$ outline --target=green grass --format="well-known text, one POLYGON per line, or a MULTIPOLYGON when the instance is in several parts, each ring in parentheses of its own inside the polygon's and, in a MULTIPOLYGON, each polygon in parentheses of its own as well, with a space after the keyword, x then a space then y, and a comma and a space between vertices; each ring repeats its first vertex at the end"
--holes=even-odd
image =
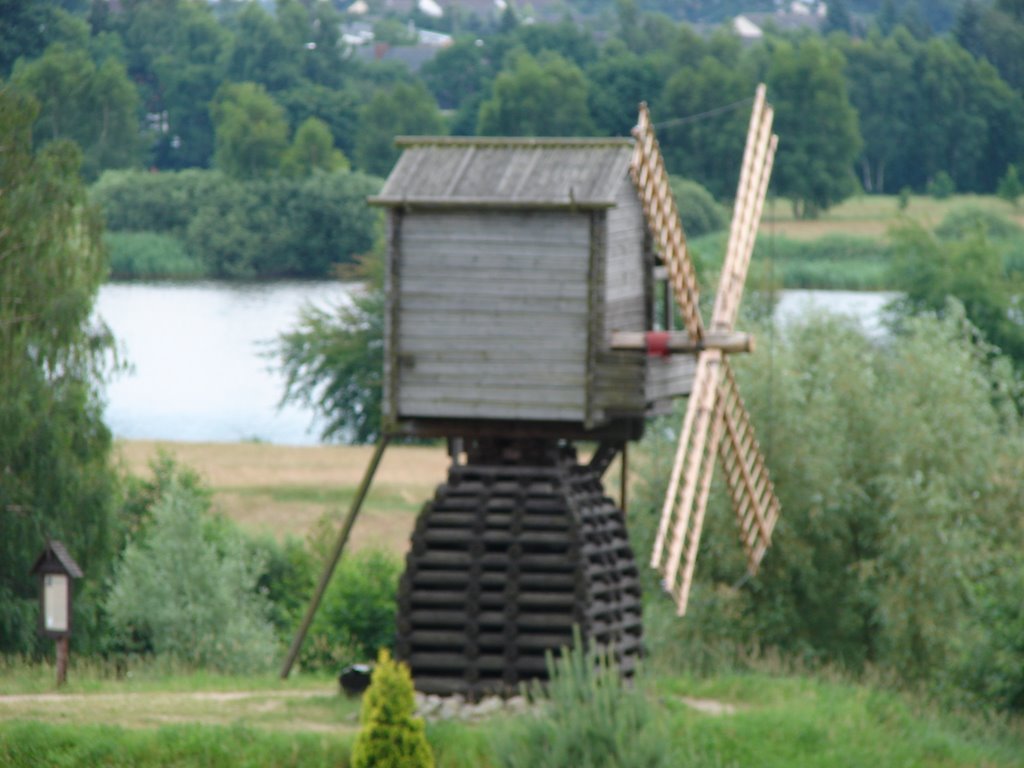
POLYGON ((179 766, 197 766, 205 768, 255 768, 265 766, 307 768, 340 768, 348 765, 351 738, 320 734, 272 733, 244 727, 214 727, 195 725, 173 726, 150 730, 132 730, 109 726, 80 726, 72 728, 35 722, 0 722, 0 764, 8 768, 34 768, 74 766, 78 768, 135 768, 179 766))
MULTIPOLYGON (((906 210, 900 211, 896 196, 864 196, 851 199, 828 211, 815 221, 794 220, 785 201, 777 201, 766 210, 752 259, 749 283, 753 288, 768 287, 779 289, 891 290, 887 248, 889 228, 906 219, 914 220, 932 229, 949 220, 952 213, 962 217, 972 212, 980 212, 990 219, 990 237, 999 240, 1004 259, 1012 273, 1024 271, 1024 239, 1020 234, 1024 215, 1008 203, 992 196, 961 195, 942 200, 922 196, 913 198, 906 210)), ((690 244, 697 259, 704 289, 710 290, 720 268, 726 245, 727 232, 719 232, 693 239, 690 244)))
MULTIPOLYGON (((160 677, 153 668, 131 679, 116 680, 73 670, 67 692, 89 695, 61 697, 82 700, 77 709, 48 700, 1 711, 0 746, 0 766, 23 766, 300 766, 345 766, 357 726, 358 703, 338 696, 329 678, 298 678, 284 683, 268 675, 242 678, 191 673, 160 677), (239 689, 253 692, 247 703, 193 700, 187 694, 239 689), (130 693, 126 701, 118 704, 116 695, 130 693), (312 687, 312 695, 295 695, 312 687), (147 709, 147 719, 135 710, 147 709)), ((812 676, 767 672, 725 673, 709 677, 666 673, 663 667, 639 682, 665 727, 665 747, 676 764, 693 768, 734 766, 883 768, 889 766, 1007 766, 1024 766, 1024 723, 969 713, 944 711, 905 694, 844 680, 828 673, 812 676), (727 714, 709 714, 694 708, 694 702, 711 701, 726 708, 727 714)), ((428 725, 428 734, 439 768, 483 768, 502 765, 493 747, 516 725, 511 718, 496 717, 479 723, 443 722, 428 725)), ((31 690, 47 668, 8 664, 0 676, 0 690, 10 695, 12 680, 18 690, 31 690)))
MULTIPOLYGON (((299 688, 321 688, 335 684, 334 678, 327 674, 306 674, 294 676, 285 682, 271 672, 261 675, 232 675, 192 669, 182 665, 156 660, 131 658, 122 669, 108 661, 76 657, 72 638, 68 682, 60 689, 62 693, 78 694, 83 693, 208 692, 246 690, 284 691, 299 688)), ((0 657, 0 695, 51 693, 55 691, 55 670, 51 663, 30 662, 16 657, 0 657)))
POLYGON ((141 279, 196 279, 208 275, 205 266, 196 258, 188 254, 180 240, 170 235, 147 232, 106 232, 103 239, 109 251, 111 278, 124 280, 141 279))
MULTIPOLYGON (((647 692, 656 702, 668 734, 665 749, 671 753, 673 764, 695 768, 749 767, 778 768, 804 767, 809 768, 884 768, 889 766, 928 767, 1024 766, 1024 729, 1021 724, 938 712, 896 693, 853 684, 802 677, 778 677, 761 673, 720 676, 703 680, 677 675, 647 681, 647 692), (729 705, 731 714, 709 714, 694 708, 702 700, 729 705)), ((495 719, 478 725, 436 724, 427 729, 440 767, 501 766, 500 758, 488 749, 498 731, 509 724, 495 719)))
MULTIPOLYGON (((296 486, 254 486, 232 487, 231 492, 244 496, 260 496, 267 497, 276 503, 310 503, 335 506, 347 510, 354 498, 356 489, 347 487, 296 486)), ((366 500, 366 508, 382 511, 391 511, 418 512, 423 502, 419 500, 411 500, 399 489, 382 486, 373 488, 373 495, 366 500)))
MULTIPOLYGON (((814 240, 802 240, 761 231, 752 260, 749 283, 752 287, 767 286, 794 289, 881 290, 888 288, 888 265, 885 242, 876 238, 837 234, 830 234, 814 240)), ((715 279, 720 268, 726 245, 726 233, 715 233, 692 240, 691 247, 699 263, 705 288, 711 290, 707 283, 708 279, 715 279)))
POLYGON ((668 710, 679 748, 692 750, 695 765, 822 766, 1010 766, 1024 766, 1024 735, 1019 724, 984 723, 980 718, 937 713, 898 694, 865 686, 803 677, 776 678, 760 674, 722 676, 706 680, 659 679, 656 691, 668 710), (681 697, 716 700, 734 705, 735 714, 719 716, 704 715, 683 704, 681 697))

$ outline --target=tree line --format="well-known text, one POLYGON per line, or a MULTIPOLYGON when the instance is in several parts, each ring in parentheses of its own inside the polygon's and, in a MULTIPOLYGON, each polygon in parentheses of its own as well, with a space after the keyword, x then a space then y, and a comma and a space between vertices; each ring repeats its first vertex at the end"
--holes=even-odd
POLYGON ((588 22, 521 23, 512 9, 490 25, 477 23, 415 73, 394 62, 368 61, 354 55, 338 34, 345 17, 334 4, 278 0, 271 13, 257 2, 208 4, 184 0, 95 2, 28 3, 24 15, 45 16, 44 33, 14 22, 0 51, 0 66, 11 87, 39 101, 36 142, 69 137, 82 147, 87 180, 111 169, 214 169, 237 181, 299 177, 354 169, 374 176, 386 175, 397 156, 392 140, 396 134, 628 135, 640 100, 650 103, 670 171, 700 182, 721 199, 732 195, 746 123, 745 103, 759 80, 767 82, 781 140, 772 192, 791 200, 798 216, 813 216, 861 188, 870 194, 936 190, 989 193, 1024 160, 1024 73, 1020 61, 1024 21, 1020 0, 959 6, 949 33, 939 36, 888 1, 868 15, 852 15, 843 2, 831 4, 824 34, 768 29, 763 39, 746 43, 724 26, 703 37, 691 26, 624 0, 588 22))

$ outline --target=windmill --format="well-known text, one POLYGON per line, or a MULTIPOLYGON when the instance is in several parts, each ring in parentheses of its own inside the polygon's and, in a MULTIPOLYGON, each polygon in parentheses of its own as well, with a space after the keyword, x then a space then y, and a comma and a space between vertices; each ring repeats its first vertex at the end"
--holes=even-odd
MULTIPOLYGON (((686 612, 717 452, 724 470, 750 572, 755 574, 769 544, 780 507, 747 411, 740 396, 725 348, 699 348, 694 376, 650 562, 663 575, 665 587, 675 598, 680 616, 686 612)), ((733 332, 765 199, 778 138, 771 131, 774 110, 765 102, 765 87, 761 84, 756 91, 726 252, 712 314, 710 333, 725 334, 733 332)), ((673 198, 667 191, 667 177, 646 106, 642 105, 635 133, 636 143, 631 170, 643 203, 645 214, 658 238, 661 254, 689 339, 699 347, 708 334, 700 316, 698 286, 673 198)))
POLYGON ((683 614, 689 594, 716 451, 721 456, 751 569, 758 567, 780 509, 728 363, 728 354, 752 350, 751 338, 733 329, 776 146, 763 85, 756 94, 722 279, 709 329, 701 322, 696 278, 646 105, 632 139, 400 137, 403 152, 374 203, 388 209, 383 438, 378 444, 281 673, 287 676, 389 440, 394 436, 447 439, 451 460, 447 478, 418 516, 399 591, 396 655, 410 665, 417 688, 426 693, 477 695, 515 691, 522 681, 546 675, 546 654, 571 643, 577 626, 585 642, 607 648, 627 675, 642 651, 640 584, 622 510, 605 494, 600 480, 614 459, 642 435, 648 415, 670 411, 674 397, 690 395, 652 559, 683 614), (686 329, 653 331, 659 257, 686 329), (576 441, 598 444, 588 462, 579 461, 576 441))

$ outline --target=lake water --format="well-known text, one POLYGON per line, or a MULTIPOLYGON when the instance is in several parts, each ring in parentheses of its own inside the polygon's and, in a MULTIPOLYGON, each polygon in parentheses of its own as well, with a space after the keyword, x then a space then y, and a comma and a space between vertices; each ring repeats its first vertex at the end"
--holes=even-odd
POLYGON ((111 328, 133 370, 117 376, 107 387, 107 421, 116 437, 184 441, 236 441, 253 439, 282 444, 316 444, 318 431, 310 431, 312 412, 295 406, 277 409, 285 379, 266 355, 269 342, 294 325, 304 301, 323 306, 348 300, 350 288, 340 283, 304 282, 240 285, 209 282, 189 284, 148 283, 108 284, 100 289, 96 312, 111 328))
MULTIPOLYGON (((133 370, 117 376, 107 387, 107 421, 116 436, 133 439, 230 442, 255 439, 278 444, 316 444, 319 432, 310 410, 294 406, 277 408, 285 380, 267 356, 269 342, 295 324, 300 308, 307 301, 324 307, 348 300, 352 287, 339 283, 283 282, 249 285, 206 282, 189 284, 148 283, 108 284, 101 288, 96 312, 111 328, 133 370)), ((784 291, 775 314, 783 326, 812 309, 855 316, 870 333, 880 334, 879 311, 894 294, 827 291, 784 291)))

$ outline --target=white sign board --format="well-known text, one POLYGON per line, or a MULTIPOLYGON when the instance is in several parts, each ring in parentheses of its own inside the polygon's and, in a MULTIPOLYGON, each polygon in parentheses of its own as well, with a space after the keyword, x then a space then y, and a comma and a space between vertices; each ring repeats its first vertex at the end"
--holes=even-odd
POLYGON ((43 596, 44 608, 44 620, 45 630, 59 632, 68 632, 68 609, 69 605, 68 594, 68 576, 61 574, 46 574, 44 578, 44 592, 43 596))

